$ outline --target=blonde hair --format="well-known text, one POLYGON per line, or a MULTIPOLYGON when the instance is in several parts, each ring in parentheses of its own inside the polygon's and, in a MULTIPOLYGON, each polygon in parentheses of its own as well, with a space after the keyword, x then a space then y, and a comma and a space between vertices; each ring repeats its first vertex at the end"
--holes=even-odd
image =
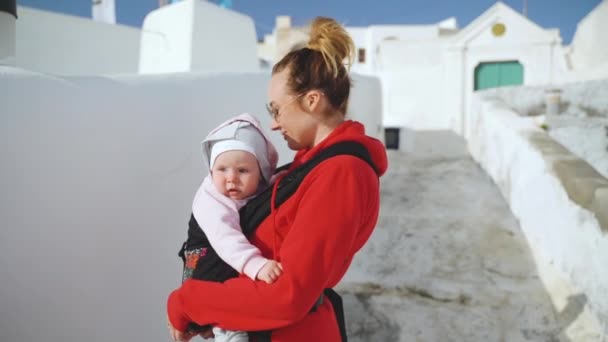
POLYGON ((316 89, 322 91, 333 108, 343 115, 346 114, 351 82, 348 70, 352 63, 355 47, 351 38, 343 27, 333 19, 325 17, 316 17, 310 25, 310 39, 306 47, 291 52, 281 59, 273 68, 272 73, 275 74, 287 69, 289 73, 286 87, 294 94, 303 94, 310 90, 316 89), (343 64, 346 59, 348 68, 343 64))
POLYGON ((355 48, 353 40, 342 26, 333 19, 325 17, 316 17, 310 25, 310 38, 307 47, 320 52, 329 70, 333 70, 334 77, 338 75, 340 65, 347 59, 348 70, 353 63, 353 55, 355 48))

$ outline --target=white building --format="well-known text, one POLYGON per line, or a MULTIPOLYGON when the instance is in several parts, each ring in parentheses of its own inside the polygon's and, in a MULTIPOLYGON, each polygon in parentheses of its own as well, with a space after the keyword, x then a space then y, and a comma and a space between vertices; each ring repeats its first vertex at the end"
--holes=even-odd
MULTIPOLYGON (((605 0, 579 24, 572 46, 564 49, 557 29, 543 29, 499 1, 460 31, 453 17, 431 25, 374 25, 367 27, 347 27, 357 47, 353 72, 378 77, 382 83, 383 112, 368 114, 379 118, 385 128, 432 129, 451 129, 464 135, 470 109, 470 99, 474 90, 503 85, 540 85, 608 76, 606 44, 600 43, 608 21, 608 6, 605 0)), ((260 63, 268 67, 290 51, 305 45, 308 35, 306 28, 292 26, 290 17, 277 17, 275 30, 256 46, 255 27, 251 18, 204 1, 186 0, 152 11, 145 19, 142 29, 96 22, 91 20, 22 7, 18 7, 19 19, 5 12, 0 13, 0 62, 29 70, 60 75, 89 75, 210 71, 250 72, 260 69, 260 63)))
POLYGON ((605 39, 605 35, 608 30, 608 1, 604 0, 579 23, 571 45, 567 49, 565 64, 566 68, 560 78, 565 81, 572 81, 598 79, 603 79, 608 78, 608 44, 604 43, 605 39))
MULTIPOLYGON (((368 27, 347 27, 357 47, 353 72, 375 75, 381 78, 383 87, 383 123, 386 128, 434 129, 451 129, 463 135, 471 96, 475 90, 498 86, 523 84, 528 85, 549 84, 556 81, 559 60, 564 58, 559 33, 556 29, 544 29, 499 1, 462 30, 458 30, 455 19, 451 18, 437 24, 427 25, 376 25, 368 27)), ((269 50, 272 44, 283 47, 280 51, 289 51, 288 46, 301 46, 307 39, 302 28, 293 29, 299 34, 287 34, 287 27, 280 27, 275 30, 275 34, 267 37, 261 49, 269 50), (282 36, 289 37, 288 43, 281 41, 282 36)))
POLYGON ((502 3, 497 3, 452 38, 448 48, 444 52, 443 59, 446 71, 443 86, 444 97, 443 114, 450 125, 444 128, 451 128, 464 135, 465 120, 467 120, 473 91, 493 87, 509 85, 534 85, 551 84, 555 82, 554 76, 558 69, 556 63, 563 55, 560 35, 557 29, 545 30, 502 3))
POLYGON ((301 47, 308 40, 308 33, 305 28, 291 27, 291 18, 288 16, 280 16, 276 18, 275 28, 271 34, 265 35, 263 43, 258 44, 258 55, 265 64, 273 64, 285 55, 291 51, 301 47))
POLYGON ((257 53, 255 25, 250 17, 221 7, 206 1, 194 0, 185 0, 163 7, 148 14, 144 20, 141 38, 141 49, 138 72, 143 74, 154 73, 198 71, 214 71, 247 72, 259 70, 259 64, 257 53))
POLYGON ((15 52, 13 65, 25 69, 45 73, 63 75, 93 75, 131 73, 137 71, 141 34, 139 29, 122 25, 115 25, 94 21, 90 19, 50 12, 26 7, 18 6, 17 12, 18 16, 15 25, 15 52))
POLYGON ((38 72, 60 75, 93 75, 206 71, 259 71, 259 61, 257 54, 255 26, 250 17, 228 10, 209 2, 197 0, 185 0, 156 9, 148 14, 141 29, 95 21, 89 19, 18 6, 17 11, 18 20, 10 13, 0 11, 0 63, 38 72))

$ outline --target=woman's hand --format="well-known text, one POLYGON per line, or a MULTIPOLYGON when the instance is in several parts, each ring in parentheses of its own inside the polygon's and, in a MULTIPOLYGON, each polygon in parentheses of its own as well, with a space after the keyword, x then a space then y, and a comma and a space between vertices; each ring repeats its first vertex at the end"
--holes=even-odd
MULTIPOLYGON (((173 327, 167 315, 167 324, 171 338, 175 341, 188 342, 193 337, 197 335, 189 332, 182 332, 173 327)), ((201 334, 201 335, 205 339, 209 337, 205 337, 201 334)))
POLYGON ((204 339, 214 338, 214 336, 213 332, 211 328, 210 328, 203 331, 198 334, 200 336, 204 339))
POLYGON ((269 260, 260 270, 257 275, 256 278, 265 282, 269 284, 273 283, 282 273, 282 265, 274 260, 269 260))
POLYGON ((179 341, 186 342, 198 335, 205 339, 213 338, 214 336, 213 332, 211 328, 206 329, 197 333, 189 332, 182 332, 173 327, 167 315, 167 324, 171 338, 175 341, 179 341))

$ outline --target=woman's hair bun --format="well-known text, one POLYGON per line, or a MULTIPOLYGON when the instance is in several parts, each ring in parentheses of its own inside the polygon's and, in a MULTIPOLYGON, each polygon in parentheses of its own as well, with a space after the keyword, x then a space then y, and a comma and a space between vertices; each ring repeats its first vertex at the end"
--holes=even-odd
POLYGON ((322 55, 327 66, 337 77, 340 65, 346 60, 349 67, 352 63, 354 50, 354 44, 350 36, 342 26, 332 18, 322 17, 317 17, 312 22, 310 26, 310 38, 307 46, 309 49, 319 51, 322 55))

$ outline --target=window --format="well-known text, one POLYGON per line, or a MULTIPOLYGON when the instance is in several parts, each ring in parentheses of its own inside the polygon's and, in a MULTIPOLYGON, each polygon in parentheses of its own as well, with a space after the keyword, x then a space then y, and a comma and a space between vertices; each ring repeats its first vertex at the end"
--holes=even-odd
POLYGON ((365 49, 363 48, 359 48, 358 51, 358 62, 361 63, 365 63, 365 49))

